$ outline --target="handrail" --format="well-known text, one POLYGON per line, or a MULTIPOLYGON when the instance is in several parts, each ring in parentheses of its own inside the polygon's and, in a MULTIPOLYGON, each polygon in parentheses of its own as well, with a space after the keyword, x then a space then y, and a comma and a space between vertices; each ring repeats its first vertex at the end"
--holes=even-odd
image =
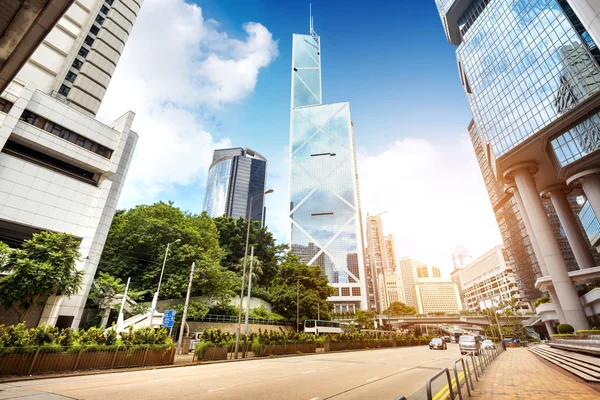
POLYGON ((435 374, 426 380, 426 389, 428 400, 433 400, 432 390, 431 385, 433 381, 445 373, 448 382, 448 386, 450 394, 450 398, 454 400, 454 394, 452 386, 451 377, 448 368, 443 368, 435 374))
POLYGON ((457 363, 460 362, 462 363, 463 373, 465 377, 465 382, 467 389, 468 395, 471 396, 471 392, 469 386, 468 378, 467 376, 468 372, 465 368, 464 357, 462 357, 453 361, 453 368, 458 394, 460 400, 463 400, 462 392, 460 382, 459 375, 458 377, 457 363))

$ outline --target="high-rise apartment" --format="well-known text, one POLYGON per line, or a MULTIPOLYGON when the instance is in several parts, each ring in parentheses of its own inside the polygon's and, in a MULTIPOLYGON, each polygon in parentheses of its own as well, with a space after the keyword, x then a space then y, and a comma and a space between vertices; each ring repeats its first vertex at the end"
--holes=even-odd
MULTIPOLYGON (((571 324, 577 329, 589 328, 589 322, 575 285, 589 282, 600 272, 589 244, 597 248, 597 221, 600 211, 600 76, 599 58, 600 20, 587 0, 435 0, 449 43, 457 46, 456 53, 460 78, 473 114, 474 125, 479 135, 484 156, 493 177, 508 195, 504 204, 514 201, 519 212, 541 274, 533 283, 534 288, 550 293, 558 321, 571 324), (568 240, 577 268, 571 270, 547 211, 551 204, 560 224, 560 233, 568 240), (579 213, 569 200, 568 193, 581 195, 579 213)), ((525 273, 527 281, 535 273, 525 273)))
POLYGON ((334 304, 336 312, 341 312, 359 307, 365 310, 368 306, 364 265, 363 242, 353 124, 350 117, 349 102, 323 104, 321 81, 321 55, 320 38, 314 31, 311 16, 310 34, 294 34, 291 71, 292 83, 291 106, 289 212, 290 223, 289 240, 293 252, 308 264, 319 265, 336 292, 329 300, 334 304))
POLYGON ((417 260, 413 259, 409 257, 404 257, 400 259, 399 267, 403 285, 406 303, 405 304, 409 306, 417 308, 418 305, 415 292, 416 272, 416 267, 421 263, 417 260))
POLYGON ((69 233, 79 239, 82 256, 76 267, 85 272, 82 289, 70 298, 55 296, 49 298, 41 315, 33 315, 29 323, 45 322, 63 327, 78 326, 125 179, 138 137, 131 129, 135 113, 130 111, 108 126, 94 119, 142 2, 135 0, 75 0, 0 96, 0 239, 17 248, 34 233, 46 230, 69 233))
POLYGON ((208 173, 207 186, 203 208, 211 217, 226 216, 247 218, 251 215, 253 221, 260 221, 264 224, 265 217, 264 196, 260 196, 265 192, 266 184, 266 174, 267 160, 260 154, 250 149, 238 148, 214 150, 213 160, 208 173), (250 201, 252 197, 252 210, 250 210, 250 201))

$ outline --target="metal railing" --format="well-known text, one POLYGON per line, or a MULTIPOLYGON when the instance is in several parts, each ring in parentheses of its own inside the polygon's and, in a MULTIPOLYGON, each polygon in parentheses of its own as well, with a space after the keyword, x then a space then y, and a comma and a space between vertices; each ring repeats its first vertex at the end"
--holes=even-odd
POLYGON ((426 391, 428 400, 433 400, 432 387, 432 382, 436 379, 445 374, 448 383, 448 387, 450 394, 450 398, 454 400, 454 395, 452 386, 452 382, 450 374, 448 368, 444 368, 426 380, 426 391))
MULTIPOLYGON (((196 317, 188 318, 187 321, 206 322, 214 322, 233 323, 237 323, 237 316, 225 315, 208 314, 203 317, 196 317)), ((279 321, 264 319, 249 318, 248 322, 252 324, 277 325, 293 325, 296 323, 292 321, 279 321)))

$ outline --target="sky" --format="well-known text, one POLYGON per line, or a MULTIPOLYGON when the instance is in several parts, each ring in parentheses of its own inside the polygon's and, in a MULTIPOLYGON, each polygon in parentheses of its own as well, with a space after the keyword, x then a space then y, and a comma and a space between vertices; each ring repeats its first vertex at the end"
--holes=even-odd
MULTIPOLYGON (((309 2, 270 0, 145 0, 97 116, 108 124, 130 109, 136 113, 133 128, 140 136, 119 205, 122 209, 169 199, 185 211, 202 212, 207 174, 214 148, 249 147, 268 158, 267 186, 275 191, 266 197, 267 225, 281 243, 287 240, 288 171, 292 33, 309 33, 309 2)), ((387 211, 382 217, 385 233, 395 233, 399 254, 440 266, 448 274, 451 270, 453 249, 459 241, 476 257, 502 242, 466 129, 471 117, 457 73, 453 46, 448 44, 433 0, 389 2, 384 0, 335 2, 322 0, 312 2, 315 29, 321 38, 323 103, 349 101, 355 133, 363 217, 387 211)))

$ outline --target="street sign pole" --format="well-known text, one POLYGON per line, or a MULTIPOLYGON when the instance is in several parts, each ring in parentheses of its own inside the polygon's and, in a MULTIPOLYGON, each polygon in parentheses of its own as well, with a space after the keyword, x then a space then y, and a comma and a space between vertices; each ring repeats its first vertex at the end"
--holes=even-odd
POLYGON ((186 322, 187 311, 189 303, 191 289, 194 271, 195 269, 195 262, 193 262, 191 268, 190 276, 189 281, 187 292, 186 299, 182 316, 182 320, 180 329, 180 333, 178 341, 178 353, 181 355, 184 330, 186 322))

